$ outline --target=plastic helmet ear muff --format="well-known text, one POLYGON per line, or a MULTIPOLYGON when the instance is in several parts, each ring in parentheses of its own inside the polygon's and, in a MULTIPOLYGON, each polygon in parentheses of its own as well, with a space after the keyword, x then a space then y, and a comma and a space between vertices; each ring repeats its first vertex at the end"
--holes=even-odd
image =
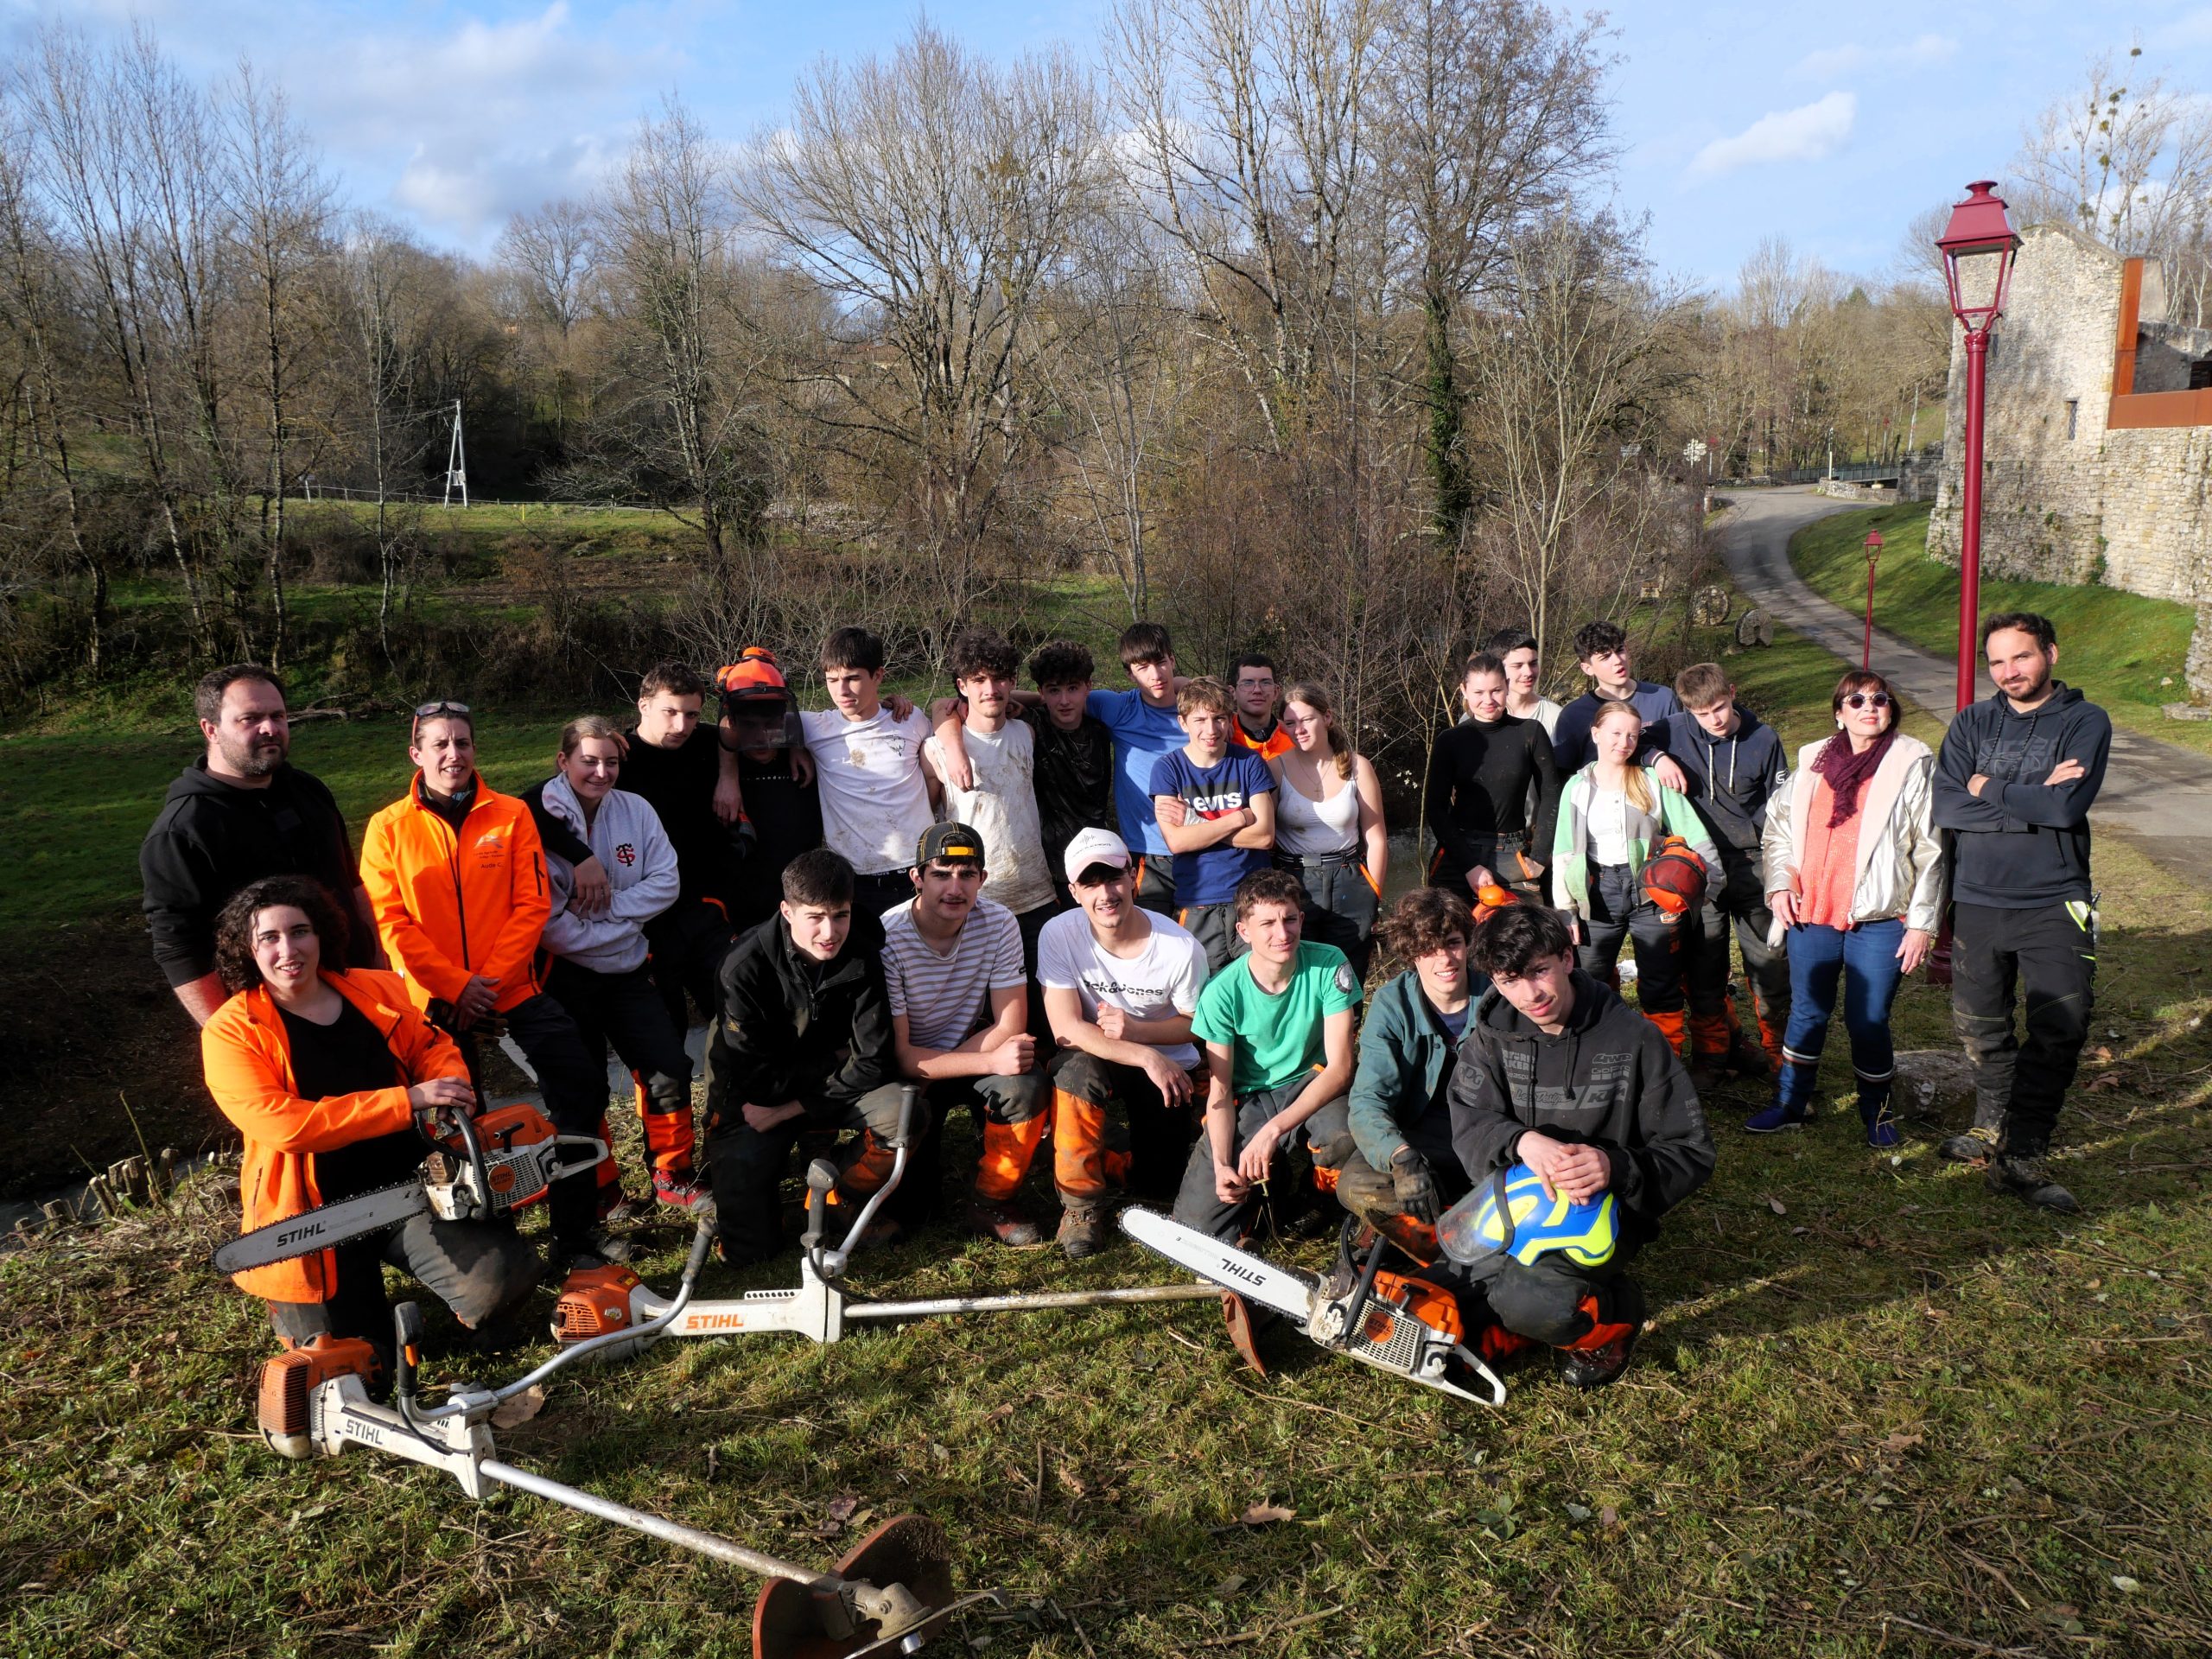
POLYGON ((1446 1257, 1462 1265, 1474 1266, 1493 1256, 1504 1255, 1529 1266, 1548 1253, 1560 1250, 1580 1267, 1594 1268, 1611 1259, 1618 1243, 1618 1205, 1611 1191, 1588 1204, 1576 1204, 1563 1193, 1547 1198, 1541 1179, 1526 1164, 1516 1164, 1498 1171, 1446 1213, 1435 1227, 1439 1247, 1446 1257))

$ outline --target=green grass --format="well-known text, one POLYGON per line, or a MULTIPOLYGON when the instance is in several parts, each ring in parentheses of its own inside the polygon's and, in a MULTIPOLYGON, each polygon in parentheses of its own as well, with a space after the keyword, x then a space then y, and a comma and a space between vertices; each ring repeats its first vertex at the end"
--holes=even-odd
MULTIPOLYGON (((2092 584, 2075 585, 1997 579, 1985 573, 1980 596, 1983 614, 2006 610, 2033 610, 2050 617, 2056 628, 2062 652, 2058 675, 2107 709, 2116 723, 2178 744, 2212 753, 2212 723, 2167 720, 2161 705, 2188 699, 2183 669, 2195 622, 2192 607, 2092 584)), ((1835 514, 1810 524, 1791 538, 1792 566, 1815 592, 1858 614, 1865 604, 1864 537, 1872 528, 1885 539, 1877 570, 1876 625, 1948 661, 1957 643, 1958 572, 1929 558, 1925 546, 1929 504, 1901 504, 1896 506, 1835 514)), ((1990 690, 1985 676, 1977 690, 1990 690)))
MULTIPOLYGON (((1826 1113, 1806 1135, 1757 1141, 1735 1130, 1744 1092, 1714 1101, 1720 1172, 1639 1262, 1661 1314, 1630 1376, 1602 1395, 1573 1395, 1540 1367, 1514 1372, 1503 1413, 1447 1402, 1279 1334, 1266 1381, 1236 1369, 1210 1306, 925 1322, 817 1349, 785 1337, 685 1343, 554 1382, 543 1415, 499 1437, 503 1454, 530 1468, 809 1562, 829 1563, 853 1540, 840 1515, 919 1510, 947 1527, 961 1586, 1002 1591, 1007 1614, 975 1617, 935 1652, 1045 1656, 1269 1655, 2201 1653, 2212 1640, 2212 1440, 2204 1390, 2211 1227, 2203 1190, 2212 1003, 2194 983, 2212 912, 2123 848, 2099 849, 2109 923, 2097 1058, 2069 1114, 2065 1173, 2090 1210, 2063 1224, 1986 1198, 1972 1173, 1938 1164, 1921 1127, 1896 1161, 1859 1147, 1847 1111, 1826 1113), (1277 1525, 1238 1523, 1257 1502, 1296 1511, 1277 1525)), ((188 1205, 0 1257, 2 1651, 28 1654, 737 1654, 753 1584, 741 1576, 518 1496, 478 1506, 429 1473, 359 1452, 311 1465, 278 1462, 251 1435, 250 1383, 270 1343, 257 1309, 204 1267, 227 1220, 188 1205)), ((940 1236, 860 1264, 855 1293, 878 1296, 1165 1281, 1130 1245, 1083 1267, 940 1236)), ((1899 1009, 1907 1046, 1945 1041, 1942 995, 1914 985, 1899 1009)), ((668 1284, 681 1241, 662 1229, 644 1271, 668 1284)), ((712 1294, 790 1280, 709 1270, 712 1294)), ((1831 1097, 1849 1090, 1838 1040, 1824 1082, 1831 1097)), ((483 1375, 480 1363, 442 1357, 434 1377, 483 1375)), ((1316 1245, 1269 1249, 1318 1267, 1316 1245)))
MULTIPOLYGON (((1268 1380, 1236 1369, 1210 1306, 930 1321, 817 1348, 785 1337, 689 1342, 554 1382, 543 1415, 499 1437, 502 1453, 531 1470, 825 1567, 875 1517, 916 1510, 947 1527, 959 1586, 1007 1596, 929 1650, 1064 1659, 1224 1652, 1315 1659, 1374 1656, 2200 1654, 2212 1643, 2212 1414, 2206 1403, 2212 998, 2201 984, 2212 905, 2110 841, 2098 848, 2107 924, 2094 1046, 2064 1123, 2062 1170, 2089 1209, 2062 1223, 1986 1197, 1974 1174, 1938 1163, 1923 1123, 1894 1160, 1858 1144, 1841 1033, 1828 1047, 1821 1116, 1805 1135, 1757 1141, 1734 1127, 1759 1094, 1738 1086, 1713 1097, 1719 1171, 1638 1263, 1660 1315, 1630 1375, 1601 1395, 1573 1395, 1540 1367, 1512 1372, 1503 1413, 1448 1402, 1277 1333, 1268 1380), (1259 1502, 1296 1511, 1265 1527, 1238 1521, 1259 1502)), ((363 1452, 308 1465, 276 1460, 251 1433, 251 1380, 271 1344, 258 1309, 204 1266, 233 1223, 206 1178, 176 1209, 64 1234, 0 1257, 0 1654, 693 1656, 743 1653, 751 1580, 518 1495, 474 1504, 435 1475, 363 1452)), ((857 1265, 855 1294, 875 1297, 1162 1281, 1172 1275, 1128 1245, 1082 1267, 940 1234, 857 1265)), ((138 817, 185 744, 12 747, 11 790, 130 798, 138 817)), ((1835 660, 1788 634, 1725 658, 1748 702, 1795 742, 1817 732, 1835 660)), ((295 749, 358 817, 390 795, 404 763, 382 723, 303 728, 295 749)), ((486 726, 487 772, 518 783, 540 765, 550 721, 486 726)), ((1950 1046, 1945 994, 1913 982, 1897 1006, 1901 1047, 1950 1046)), ((484 1376, 433 1319, 433 1377, 484 1376)), ((790 1283, 790 1270, 709 1271, 709 1294, 790 1283)), ((658 1227, 642 1270, 671 1283, 683 1240, 658 1227)), ((135 843, 137 817, 118 829, 73 820, 70 836, 135 843)), ((550 1352, 542 1342, 490 1369, 503 1378, 550 1352)), ((1325 1249, 1275 1243, 1269 1253, 1319 1267, 1325 1249)))

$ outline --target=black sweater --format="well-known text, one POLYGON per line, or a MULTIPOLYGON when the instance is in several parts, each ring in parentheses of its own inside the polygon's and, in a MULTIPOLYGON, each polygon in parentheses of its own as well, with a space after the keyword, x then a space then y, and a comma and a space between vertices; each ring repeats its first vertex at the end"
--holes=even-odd
MULTIPOLYGON (((1439 734, 1432 752, 1427 789, 1427 823, 1443 853, 1444 867, 1463 876, 1478 862, 1478 837, 1523 835, 1526 855, 1532 864, 1548 864, 1560 788, 1550 741, 1538 721, 1507 715, 1491 725, 1465 721, 1439 734), (1535 800, 1535 823, 1529 821, 1532 784, 1535 800)), ((1500 873, 1511 879, 1518 872, 1500 873)))
POLYGON ((715 812, 714 796, 720 779, 720 728, 702 722, 679 748, 671 750, 644 743, 634 729, 626 734, 626 747, 617 786, 645 800, 654 809, 677 857, 679 875, 678 904, 711 899, 728 906, 731 898, 732 858, 730 833, 715 812))
POLYGON ((1955 832, 1953 896, 1959 902, 1999 908, 2025 908, 2091 898, 2089 812, 2105 775, 2111 739, 2109 717, 2076 690, 2054 681, 2052 696, 2029 714, 2018 713, 2002 691, 1956 714, 1944 737, 1933 780, 1933 817, 1937 827, 1955 832), (2043 782, 2063 759, 2081 763, 2085 775, 2070 783, 2048 787, 2043 782), (1990 779, 1978 798, 1967 787, 1976 773, 1990 779))
MULTIPOLYGON (((359 884, 357 861, 343 817, 329 790, 315 778, 286 763, 279 766, 264 788, 238 787, 208 774, 204 757, 187 768, 168 789, 162 808, 141 845, 143 906, 152 935, 154 955, 173 988, 196 981, 213 970, 214 923, 223 904, 248 883, 272 874, 311 876, 328 890, 350 922, 353 916, 352 893, 359 884)), ((373 938, 355 938, 348 953, 353 966, 373 962, 373 938)))
POLYGON ((720 973, 721 1011, 710 1032, 707 1057, 707 1096, 710 1124, 750 1103, 771 1108, 795 1099, 809 1108, 851 1104, 870 1090, 894 1080, 897 1073, 892 1018, 880 961, 881 937, 876 927, 858 918, 842 953, 830 963, 816 963, 793 946, 788 927, 779 914, 741 935, 725 958, 720 973))
POLYGON ((1643 1243, 1656 1234, 1658 1219, 1703 1185, 1713 1170, 1716 1153, 1707 1121, 1688 1076, 1658 1029, 1611 990, 1577 969, 1573 974, 1574 1007, 1563 1032, 1548 1037, 1492 988, 1477 1004, 1448 1091, 1454 1148, 1474 1181, 1514 1162, 1519 1136, 1532 1128, 1560 1141, 1595 1146, 1607 1154, 1611 1168, 1609 1187, 1624 1211, 1624 1232, 1643 1243))

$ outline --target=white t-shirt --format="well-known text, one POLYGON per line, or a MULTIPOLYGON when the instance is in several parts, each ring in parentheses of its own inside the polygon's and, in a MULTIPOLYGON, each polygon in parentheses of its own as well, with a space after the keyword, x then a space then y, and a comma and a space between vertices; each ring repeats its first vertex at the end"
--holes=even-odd
MULTIPOLYGON (((983 841, 989 896, 1017 916, 1054 901, 1044 847, 1033 779, 1034 734, 1027 721, 1011 718, 999 732, 985 734, 969 725, 963 734, 976 787, 964 791, 944 783, 948 818, 974 829, 983 841)), ((942 743, 933 735, 927 740, 925 751, 942 779, 946 772, 942 743)))
POLYGON ((1589 861, 1599 866, 1623 866, 1629 862, 1630 849, 1627 823, 1627 802, 1624 791, 1601 787, 1593 782, 1589 797, 1586 818, 1589 861))
POLYGON ((979 899, 944 955, 923 938, 915 924, 912 900, 883 912, 883 960, 891 1013, 907 1017, 909 1040, 922 1048, 949 1052, 990 1021, 991 991, 1027 986, 1020 929, 1011 912, 987 899, 979 899))
MULTIPOLYGON (((1141 952, 1124 958, 1108 952, 1092 933, 1089 916, 1079 909, 1058 915, 1041 930, 1039 948, 1039 980, 1047 988, 1076 989, 1084 1019, 1096 1021, 1101 1005, 1111 1004, 1135 1020, 1151 1020, 1192 1015, 1209 973, 1204 950, 1188 931, 1163 915, 1146 913, 1152 930, 1141 952)), ((1185 1069, 1198 1063, 1196 1044, 1163 1046, 1159 1052, 1185 1069)))
POLYGON ((807 745, 816 760, 826 844, 865 875, 912 867, 918 841, 934 820, 918 758, 930 731, 925 716, 917 709, 905 721, 894 721, 887 708, 865 720, 849 721, 836 709, 803 712, 800 717, 807 745))

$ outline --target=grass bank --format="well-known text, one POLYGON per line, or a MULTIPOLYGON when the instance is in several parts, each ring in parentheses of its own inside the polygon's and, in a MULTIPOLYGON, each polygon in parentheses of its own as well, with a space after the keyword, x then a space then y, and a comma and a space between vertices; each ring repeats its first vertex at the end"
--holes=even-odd
MULTIPOLYGON (((2005 580, 1985 575, 1980 593, 1984 614, 2004 610, 2035 610, 2052 619, 2062 648, 2058 674, 2107 709, 2116 723, 2163 740, 2212 753, 2212 722, 2168 721, 2161 706, 2188 697, 2182 673, 2195 620, 2190 607, 2092 584, 2076 585, 2005 580)), ((1925 546, 1929 504, 1922 503, 1840 513, 1816 521, 1792 537, 1791 565, 1815 592, 1858 615, 1866 600, 1865 536, 1875 529, 1885 537, 1876 579, 1876 625, 1948 660, 1956 652, 1959 579, 1956 569, 1931 559, 1925 546)))

